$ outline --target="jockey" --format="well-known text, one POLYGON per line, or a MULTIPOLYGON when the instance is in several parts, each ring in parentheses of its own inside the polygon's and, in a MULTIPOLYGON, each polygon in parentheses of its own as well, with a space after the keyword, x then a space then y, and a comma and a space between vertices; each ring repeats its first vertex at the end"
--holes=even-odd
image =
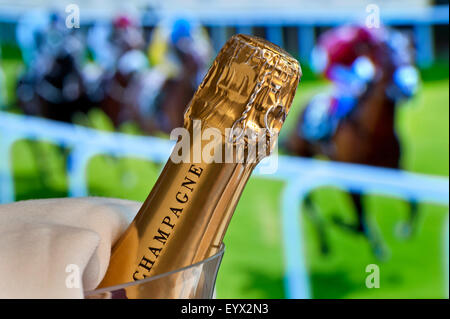
POLYGON ((206 31, 199 25, 193 22, 182 19, 169 20, 163 21, 153 30, 151 40, 147 52, 149 63, 151 68, 144 80, 144 84, 147 88, 139 99, 141 113, 150 116, 156 112, 156 99, 161 88, 167 80, 185 76, 193 76, 193 86, 197 87, 206 73, 209 62, 212 56, 212 51, 206 31), (183 66, 182 58, 187 57, 193 60, 197 70, 192 74, 185 74, 187 68, 183 66))
POLYGON ((308 139, 313 140, 327 139, 333 134, 340 120, 349 114, 357 104, 358 100, 367 90, 369 84, 376 80, 381 72, 389 72, 388 68, 393 68, 391 83, 388 87, 386 93, 395 101, 411 97, 416 92, 418 84, 418 74, 412 63, 410 42, 404 35, 399 32, 383 28, 371 29, 361 26, 344 26, 328 31, 322 35, 312 53, 312 66, 315 71, 323 75, 333 83, 333 88, 331 92, 318 96, 311 101, 306 109, 300 133, 308 139))
POLYGON ((377 63, 379 54, 379 49, 383 42, 378 32, 359 26, 343 26, 324 33, 320 38, 312 53, 312 64, 316 72, 321 73, 327 78, 333 82, 343 80, 338 68, 351 68, 357 58, 364 56, 370 59, 373 63, 377 63))
POLYGON ((115 45, 119 48, 119 55, 121 55, 128 51, 133 50, 140 50, 144 48, 145 43, 143 33, 140 22, 138 18, 134 17, 130 14, 123 14, 116 17, 113 21, 112 40, 115 45))
POLYGON ((312 53, 312 67, 335 84, 338 91, 343 90, 357 98, 364 93, 369 83, 374 80, 380 70, 382 72, 393 67, 392 78, 392 86, 396 87, 390 89, 393 99, 409 98, 416 92, 418 84, 418 74, 414 65, 411 41, 402 33, 393 29, 381 28, 368 28, 361 26, 345 26, 328 31, 322 35, 312 53))
POLYGON ((364 93, 368 84, 374 79, 376 71, 380 65, 383 44, 383 40, 378 32, 359 26, 345 26, 328 31, 322 35, 312 53, 312 65, 316 72, 321 73, 335 85, 333 94, 338 100, 345 99, 347 103, 334 103, 334 105, 342 104, 345 109, 337 108, 333 109, 333 113, 336 113, 337 118, 342 118, 350 112, 356 104, 357 99, 364 93))
POLYGON ((182 69, 182 56, 185 55, 192 57, 200 70, 195 76, 196 87, 201 81, 212 56, 212 51, 206 31, 201 26, 194 22, 183 19, 177 19, 173 21, 163 21, 154 29, 148 49, 148 56, 151 66, 157 68, 166 75, 167 78, 175 78, 181 75, 182 69))
POLYGON ((129 51, 138 50, 138 51, 142 49, 144 45, 144 39, 142 29, 138 19, 129 14, 124 13, 115 17, 112 22, 98 21, 88 30, 87 40, 88 46, 92 53, 95 62, 104 70, 110 71, 114 70, 120 58, 129 51))

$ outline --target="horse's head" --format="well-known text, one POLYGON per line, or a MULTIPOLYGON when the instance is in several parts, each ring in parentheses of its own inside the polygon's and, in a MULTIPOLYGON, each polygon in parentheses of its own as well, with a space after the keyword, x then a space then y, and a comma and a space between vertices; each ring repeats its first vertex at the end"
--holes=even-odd
POLYGON ((415 56, 415 50, 413 41, 411 36, 405 33, 393 30, 392 30, 387 34, 386 45, 389 59, 388 66, 385 78, 386 84, 386 95, 395 102, 410 98, 416 93, 419 83, 419 74, 414 64, 415 56))

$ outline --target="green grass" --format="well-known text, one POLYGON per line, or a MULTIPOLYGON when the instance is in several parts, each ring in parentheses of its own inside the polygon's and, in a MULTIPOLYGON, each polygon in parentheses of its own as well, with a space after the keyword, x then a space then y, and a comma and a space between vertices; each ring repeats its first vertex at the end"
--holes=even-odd
MULTIPOLYGON (((330 222, 330 216, 338 214, 347 220, 352 220, 354 212, 349 197, 345 193, 329 188, 316 190, 313 194, 314 202, 327 224, 331 246, 331 254, 325 257, 319 253, 317 235, 310 218, 306 215, 302 216, 307 264, 314 298, 428 298, 445 296, 443 265, 442 229, 448 213, 448 207, 420 204, 419 228, 415 236, 407 240, 400 240, 394 233, 398 222, 406 218, 408 207, 402 200, 369 195, 364 198, 365 207, 372 221, 376 222, 390 250, 390 258, 382 262, 374 257, 365 238, 339 229, 330 222), (380 266, 381 284, 380 289, 368 289, 364 286, 366 275, 365 266, 374 262, 380 266)), ((281 238, 280 198, 284 183, 251 178, 241 198, 225 238, 226 250, 217 281, 217 297, 222 298, 284 298, 283 248, 281 238)), ((416 172, 446 176, 449 174, 449 80, 438 80, 425 83, 421 92, 413 101, 399 109, 397 127, 404 151, 402 161, 404 168, 416 172)), ((20 141, 14 145, 12 155, 17 200, 35 198, 67 196, 67 177, 65 171, 66 153, 51 144, 20 141)), ((120 159, 98 155, 90 162, 87 169, 90 194, 95 195, 144 200, 159 174, 160 166, 139 159, 127 158, 120 159)), ((302 105, 312 96, 326 87, 321 82, 304 80, 300 87, 281 139, 293 129, 302 105)), ((4 73, 12 73, 14 66, 8 66, 4 73)), ((10 77, 7 86, 12 88, 10 77)), ((12 101, 12 93, 7 98, 12 101)))

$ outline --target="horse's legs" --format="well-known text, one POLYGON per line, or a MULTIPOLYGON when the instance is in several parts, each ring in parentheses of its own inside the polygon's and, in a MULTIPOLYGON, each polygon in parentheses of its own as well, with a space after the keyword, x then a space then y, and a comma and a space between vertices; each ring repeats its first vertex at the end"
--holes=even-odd
MULTIPOLYGON (((413 197, 408 200, 409 210, 407 220, 398 222, 396 226, 396 231, 398 236, 405 239, 413 236, 415 231, 417 227, 417 222, 419 215, 418 207, 418 203, 413 197)), ((386 161, 382 166, 388 167, 396 169, 401 169, 400 164, 400 157, 401 151, 400 144, 397 137, 394 135, 391 141, 392 145, 390 150, 383 153, 388 154, 391 156, 384 159, 386 161)))
POLYGON ((356 210, 357 216, 356 232, 365 232, 367 228, 362 202, 361 195, 357 193, 351 193, 351 197, 353 201, 356 210))
POLYGON ((323 218, 321 218, 314 205, 311 198, 311 194, 308 194, 305 198, 304 202, 305 206, 305 213, 309 216, 315 227, 317 231, 320 248, 321 253, 325 255, 329 253, 329 246, 327 237, 325 229, 325 223, 323 218))
POLYGON ((357 233, 363 234, 368 240, 371 247, 375 255, 380 259, 384 259, 386 256, 386 248, 382 241, 381 236, 375 226, 370 224, 363 208, 361 194, 355 193, 351 193, 350 195, 354 204, 355 209, 357 218, 356 223, 352 224, 347 223, 337 217, 334 218, 334 222, 340 226, 347 229, 357 233))
POLYGON ((360 195, 355 193, 351 193, 350 195, 352 199, 357 215, 357 219, 356 223, 349 223, 345 221, 339 216, 333 216, 333 222, 337 225, 347 230, 357 233, 363 233, 365 228, 363 219, 363 209, 360 195))
POLYGON ((363 208, 361 194, 352 193, 351 196, 355 206, 357 214, 357 231, 363 233, 368 240, 374 253, 377 258, 381 259, 385 259, 387 253, 386 248, 383 242, 380 234, 377 229, 375 225, 371 225, 363 208))
POLYGON ((398 223, 397 228, 398 235, 402 238, 409 238, 413 236, 417 228, 418 212, 418 205, 417 201, 413 200, 409 200, 408 205, 409 203, 409 213, 406 221, 402 221, 398 223))

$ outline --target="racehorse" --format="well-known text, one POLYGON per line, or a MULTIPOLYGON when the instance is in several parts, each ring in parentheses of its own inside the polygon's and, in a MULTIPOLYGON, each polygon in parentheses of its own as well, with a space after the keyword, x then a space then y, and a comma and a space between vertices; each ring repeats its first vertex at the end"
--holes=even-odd
POLYGON ((172 129, 183 125, 183 116, 184 110, 195 92, 195 84, 194 80, 198 70, 195 60, 188 54, 180 54, 180 70, 177 77, 166 77, 157 70, 147 68, 144 54, 135 50, 126 53, 119 61, 119 66, 114 73, 104 78, 102 86, 104 90, 104 98, 99 105, 112 121, 116 128, 126 122, 136 122, 145 133, 152 134, 157 132, 170 133, 172 129), (134 69, 123 70, 120 66, 122 64, 130 66, 129 60, 134 60, 136 65, 134 69))
POLYGON ((144 57, 141 51, 131 50, 120 57, 115 73, 107 80, 105 91, 106 95, 101 107, 117 126, 127 121, 134 121, 146 133, 153 134, 160 132, 168 134, 175 128, 183 126, 183 117, 184 111, 196 90, 198 77, 203 74, 208 54, 198 54, 202 51, 198 38, 194 35, 197 30, 184 20, 179 20, 173 25, 169 39, 160 36, 161 29, 157 28, 153 31, 153 37, 149 49, 148 61, 144 57), (148 67, 147 62, 153 65, 148 67), (164 49, 160 51, 161 45, 164 49))
POLYGON ((28 73, 19 79, 16 90, 19 107, 23 110, 25 114, 42 116, 51 119, 60 121, 71 122, 74 114, 78 112, 87 112, 91 107, 89 100, 85 93, 85 89, 82 76, 80 70, 76 67, 73 56, 66 52, 61 52, 56 56, 46 61, 48 68, 41 71, 37 70, 28 73))
MULTIPOLYGON (((313 140, 306 138, 302 130, 308 110, 312 105, 307 105, 299 118, 295 132, 288 139, 285 146, 289 153, 299 156, 310 157, 318 155, 324 155, 334 161, 362 164, 397 169, 400 165, 401 148, 395 129, 395 112, 400 100, 395 92, 399 91, 400 83, 395 83, 394 78, 398 78, 399 67, 396 63, 392 49, 386 46, 372 80, 368 82, 365 90, 357 99, 354 107, 346 116, 340 119, 331 135, 326 138, 313 140)), ((357 219, 355 224, 349 224, 334 216, 333 221, 338 225, 366 236, 376 256, 380 258, 386 257, 386 250, 380 236, 367 219, 362 203, 361 194, 353 193, 351 197, 355 207, 357 219)), ((325 227, 323 219, 319 217, 312 207, 311 199, 308 195, 305 204, 311 209, 307 210, 314 215, 312 219, 318 231, 321 251, 326 254, 329 250, 325 227)), ((415 202, 410 201, 410 214, 407 232, 411 232, 412 226, 416 219, 417 213, 417 206, 415 202)), ((409 55, 413 51, 409 50, 409 55)))
POLYGON ((23 55, 33 57, 25 61, 28 69, 18 80, 16 86, 16 93, 18 105, 26 114, 40 116, 60 121, 71 122, 73 115, 77 112, 87 112, 91 106, 86 90, 80 63, 84 48, 81 40, 76 33, 68 31, 61 17, 57 14, 51 14, 48 22, 43 22, 33 34, 31 30, 27 31, 33 35, 32 40, 33 44, 32 49, 28 48, 31 44, 27 43, 22 45, 23 55))
POLYGON ((175 128, 183 126, 183 118, 184 112, 203 76, 206 72, 212 51, 206 31, 197 22, 184 19, 176 19, 172 21, 163 21, 153 30, 152 39, 148 49, 149 62, 153 65, 152 70, 145 75, 137 102, 134 107, 136 119, 147 132, 162 132, 168 134, 175 128))
POLYGON ((193 56, 187 53, 182 52, 178 52, 180 64, 180 71, 177 77, 167 78, 162 85, 155 99, 154 104, 149 116, 145 116, 137 115, 136 119, 145 130, 151 132, 163 132, 169 134, 175 128, 183 126, 183 117, 185 109, 195 92, 196 88, 195 80, 200 68, 193 56))

